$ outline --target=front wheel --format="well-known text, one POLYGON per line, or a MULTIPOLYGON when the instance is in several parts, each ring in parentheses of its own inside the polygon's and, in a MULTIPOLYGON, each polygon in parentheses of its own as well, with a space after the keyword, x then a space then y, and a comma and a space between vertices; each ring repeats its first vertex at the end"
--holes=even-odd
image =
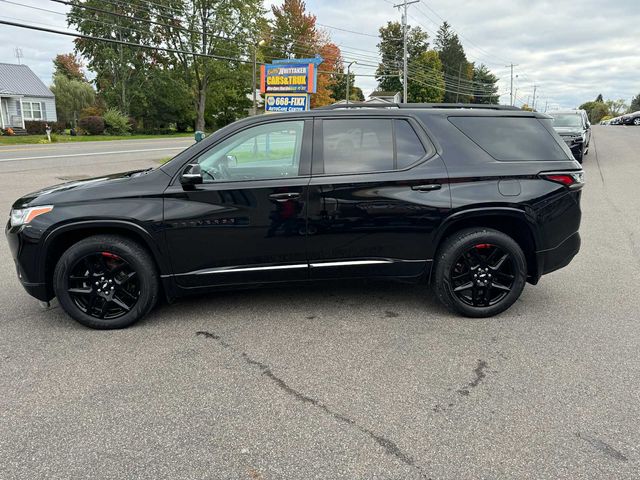
POLYGON ((445 241, 438 254, 435 269, 435 290, 440 301, 450 309, 467 317, 488 317, 496 315, 506 310, 519 298, 526 282, 527 268, 525 256, 519 245, 510 236, 492 229, 478 228, 463 230, 454 234, 445 241))
POLYGON ((135 242, 123 237, 112 235, 97 235, 80 241, 64 252, 55 268, 53 281, 55 293, 62 308, 73 318, 87 327, 98 329, 114 329, 127 327, 138 321, 151 310, 157 301, 159 292, 158 278, 153 260, 147 251, 135 242))
POLYGON ((633 124, 636 126, 640 126, 640 117, 638 117, 633 120, 633 124))

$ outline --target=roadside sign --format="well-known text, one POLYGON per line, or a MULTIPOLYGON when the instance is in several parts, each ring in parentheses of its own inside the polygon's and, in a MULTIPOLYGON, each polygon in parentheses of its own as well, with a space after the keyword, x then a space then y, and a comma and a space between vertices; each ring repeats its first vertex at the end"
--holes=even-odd
POLYGON ((265 113, 273 113, 293 111, 304 111, 309 110, 310 100, 309 94, 303 93, 291 93, 285 94, 267 93, 265 97, 265 113))

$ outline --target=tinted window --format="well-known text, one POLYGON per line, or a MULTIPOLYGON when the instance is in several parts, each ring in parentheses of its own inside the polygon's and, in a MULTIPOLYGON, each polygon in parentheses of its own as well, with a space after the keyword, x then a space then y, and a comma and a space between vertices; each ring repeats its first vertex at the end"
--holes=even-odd
POLYGON ((497 160, 506 161, 526 161, 565 160, 569 158, 567 154, 556 141, 551 134, 536 118, 496 117, 450 117, 449 120, 460 130, 484 150, 497 160))
POLYGON ((304 121, 291 121, 289 122, 277 122, 253 127, 242 131, 225 140, 202 155, 198 161, 203 171, 204 182, 267 179, 298 175, 304 121))
POLYGON ((397 168, 401 169, 409 166, 424 156, 426 152, 423 145, 409 122, 405 120, 395 120, 395 127, 396 148, 397 160, 397 168))
POLYGON ((324 119, 323 124, 323 152, 325 173, 329 174, 386 171, 394 169, 394 157, 392 131, 392 120, 382 119, 324 119))

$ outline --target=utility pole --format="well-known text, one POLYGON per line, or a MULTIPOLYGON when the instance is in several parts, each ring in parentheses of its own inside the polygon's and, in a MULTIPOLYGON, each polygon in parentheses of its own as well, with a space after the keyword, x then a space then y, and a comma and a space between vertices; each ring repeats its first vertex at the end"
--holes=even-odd
POLYGON ((348 64, 347 68, 346 97, 346 104, 349 104, 350 97, 349 93, 350 83, 350 71, 351 65, 356 64, 357 64, 357 61, 353 61, 348 64))
POLYGON ((15 51, 15 56, 17 59, 19 66, 21 63, 21 58, 23 58, 23 53, 21 48, 20 47, 16 47, 14 51, 15 51))
POLYGON ((548 108, 548 99, 545 103, 544 113, 546 113, 548 108))
POLYGON ((533 96, 532 109, 535 110, 536 96, 537 85, 534 84, 533 88, 534 88, 533 92, 533 96))
POLYGON ((458 103, 459 99, 459 95, 461 79, 462 63, 459 64, 458 84, 458 85, 456 93, 456 103, 458 103))
POLYGON ((419 3, 420 0, 403 0, 403 3, 395 5, 394 4, 394 8, 398 8, 403 7, 402 23, 403 29, 403 103, 407 103, 408 77, 408 64, 407 35, 408 31, 407 24, 407 10, 408 6, 415 3, 419 3))
POLYGON ((506 67, 510 67, 510 92, 511 106, 514 106, 514 101, 515 99, 513 85, 514 74, 513 76, 514 68, 514 67, 519 65, 517 65, 511 64, 506 67))

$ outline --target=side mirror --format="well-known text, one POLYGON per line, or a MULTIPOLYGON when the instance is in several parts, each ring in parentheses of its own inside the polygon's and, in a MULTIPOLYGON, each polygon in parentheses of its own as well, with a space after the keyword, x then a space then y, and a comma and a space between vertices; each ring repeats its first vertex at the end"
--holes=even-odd
POLYGON ((182 174, 180 178, 180 182, 183 187, 187 187, 202 184, 203 182, 202 170, 199 164, 189 164, 185 169, 182 174))
POLYGON ((226 166, 229 167, 233 168, 237 167, 237 158, 233 155, 227 155, 226 158, 226 166))

